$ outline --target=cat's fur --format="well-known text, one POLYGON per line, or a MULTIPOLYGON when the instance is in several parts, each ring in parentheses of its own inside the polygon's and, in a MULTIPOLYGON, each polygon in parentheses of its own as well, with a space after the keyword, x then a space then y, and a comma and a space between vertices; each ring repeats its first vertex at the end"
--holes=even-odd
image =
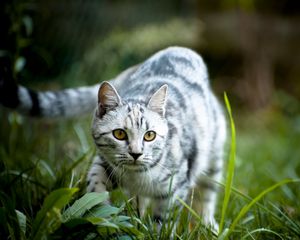
POLYGON ((18 109, 24 113, 47 116, 70 116, 86 112, 97 104, 92 126, 92 134, 99 153, 95 158, 88 174, 88 191, 96 191, 100 192, 112 189, 116 187, 121 187, 131 195, 138 195, 143 209, 146 202, 151 201, 154 208, 154 218, 160 220, 172 205, 177 203, 176 197, 186 200, 191 189, 198 185, 203 189, 200 193, 203 219, 206 224, 214 224, 214 214, 216 199, 216 188, 212 181, 220 181, 223 162, 223 149, 226 136, 226 125, 222 110, 211 90, 206 67, 201 57, 191 50, 179 47, 171 47, 157 53, 143 63, 124 72, 110 83, 106 82, 99 86, 71 89, 59 92, 52 92, 36 93, 19 86, 17 95, 20 99, 18 109), (111 133, 116 129, 123 129, 128 136, 120 141, 111 133), (144 135, 149 131, 153 131, 157 134, 153 141, 144 141, 144 135))

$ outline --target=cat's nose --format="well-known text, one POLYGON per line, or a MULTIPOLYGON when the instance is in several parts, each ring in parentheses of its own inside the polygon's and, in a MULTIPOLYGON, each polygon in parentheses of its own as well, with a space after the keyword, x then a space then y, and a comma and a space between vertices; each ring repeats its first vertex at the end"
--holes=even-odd
POLYGON ((143 154, 141 153, 135 153, 129 152, 129 153, 133 158, 135 161, 143 154))

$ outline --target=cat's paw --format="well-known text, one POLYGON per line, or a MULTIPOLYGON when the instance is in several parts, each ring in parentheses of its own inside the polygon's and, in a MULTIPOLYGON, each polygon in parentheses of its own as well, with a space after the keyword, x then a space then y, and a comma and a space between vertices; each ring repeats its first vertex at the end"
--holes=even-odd
POLYGON ((205 217, 203 220, 204 224, 216 234, 218 234, 219 230, 219 225, 216 221, 214 217, 205 217))

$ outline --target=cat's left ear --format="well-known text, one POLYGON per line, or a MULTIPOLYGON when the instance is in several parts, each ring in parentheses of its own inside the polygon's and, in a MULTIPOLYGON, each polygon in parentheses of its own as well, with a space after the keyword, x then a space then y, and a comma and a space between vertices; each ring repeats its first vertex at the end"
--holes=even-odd
POLYGON ((159 114, 163 117, 165 116, 165 107, 167 98, 167 94, 168 86, 166 83, 165 85, 161 86, 152 96, 149 101, 147 107, 151 110, 158 113, 159 114))
POLYGON ((121 99, 115 88, 109 83, 107 82, 103 82, 100 87, 98 93, 98 111, 99 117, 102 117, 106 112, 115 108, 120 105, 121 105, 121 99))

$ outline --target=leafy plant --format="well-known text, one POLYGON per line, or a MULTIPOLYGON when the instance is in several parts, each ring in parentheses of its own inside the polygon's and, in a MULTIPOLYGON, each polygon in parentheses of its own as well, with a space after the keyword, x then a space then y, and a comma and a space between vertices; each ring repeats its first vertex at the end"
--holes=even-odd
POLYGON ((62 236, 67 239, 72 239, 75 237, 78 239, 93 239, 97 238, 114 239, 122 239, 130 234, 131 237, 140 238, 143 236, 134 226, 131 222, 133 219, 127 216, 121 215, 123 208, 113 207, 104 203, 108 197, 108 193, 87 193, 64 210, 63 208, 72 201, 72 197, 79 190, 75 188, 62 188, 51 192, 46 198, 41 208, 32 222, 27 222, 28 227, 32 225, 30 229, 25 226, 26 219, 25 215, 21 212, 9 209, 10 213, 5 213, 5 208, 0 208, 0 216, 2 221, 6 217, 13 220, 6 222, 6 227, 12 239, 30 239, 34 240, 47 239, 61 239, 62 236))
MULTIPOLYGON (((83 189, 88 161, 94 153, 93 149, 87 149, 86 137, 84 131, 78 131, 78 122, 61 121, 59 125, 50 122, 45 129, 45 122, 31 122, 20 117, 13 113, 7 122, 2 119, 5 127, 1 131, 0 155, 1 159, 0 186, 0 239, 147 239, 168 239, 172 237, 183 240, 208 239, 300 239, 299 188, 298 161, 294 154, 299 151, 296 147, 299 143, 296 120, 276 117, 276 121, 270 117, 272 125, 270 134, 264 127, 255 126, 261 134, 257 139, 255 130, 250 127, 255 124, 262 124, 254 121, 242 120, 248 127, 244 130, 239 119, 239 139, 231 138, 231 148, 226 170, 227 180, 223 183, 218 183, 222 189, 216 218, 222 230, 216 233, 202 223, 200 215, 192 209, 192 203, 186 203, 178 199, 184 207, 175 235, 169 227, 171 220, 177 218, 179 212, 175 211, 163 222, 160 233, 149 215, 140 218, 137 210, 132 206, 129 200, 124 201, 120 191, 113 192, 113 202, 116 206, 106 204, 108 193, 92 193, 84 194, 78 190, 83 189), (285 161, 281 159, 289 159, 288 165, 285 161), (294 131, 287 130, 294 126, 294 131), (258 142, 261 148, 256 148, 258 142), (290 120, 293 124, 287 125, 290 120), (71 145, 69 138, 73 141, 71 145)), ((229 117, 232 131, 235 126, 231 113, 229 117)))

